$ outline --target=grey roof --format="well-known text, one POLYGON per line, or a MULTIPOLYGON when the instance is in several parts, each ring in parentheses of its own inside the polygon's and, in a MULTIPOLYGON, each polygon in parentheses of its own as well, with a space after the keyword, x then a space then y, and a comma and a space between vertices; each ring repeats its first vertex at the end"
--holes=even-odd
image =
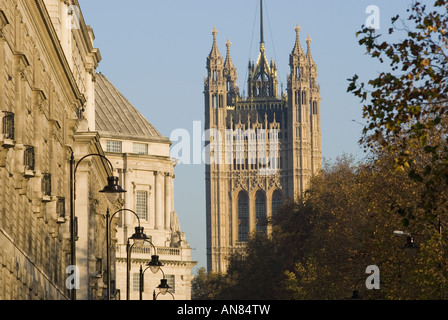
POLYGON ((146 119, 119 91, 102 73, 96 73, 95 94, 96 129, 96 130, 108 136, 117 136, 125 138, 142 138, 146 139, 157 138, 165 139, 162 136, 146 119))

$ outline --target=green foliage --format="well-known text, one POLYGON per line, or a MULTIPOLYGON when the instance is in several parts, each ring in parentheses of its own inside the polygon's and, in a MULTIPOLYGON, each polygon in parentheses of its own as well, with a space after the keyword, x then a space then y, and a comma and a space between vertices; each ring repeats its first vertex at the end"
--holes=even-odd
POLYGON ((221 292, 227 285, 227 278, 223 274, 215 273, 207 273, 206 268, 200 268, 192 282, 192 300, 218 300, 221 292))

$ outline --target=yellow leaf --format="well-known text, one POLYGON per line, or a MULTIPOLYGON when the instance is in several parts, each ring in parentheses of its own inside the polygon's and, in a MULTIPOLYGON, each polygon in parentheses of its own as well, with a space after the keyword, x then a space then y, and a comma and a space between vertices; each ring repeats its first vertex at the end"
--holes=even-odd
POLYGON ((428 59, 424 59, 423 61, 422 59, 421 65, 425 67, 429 65, 430 65, 430 60, 428 59))

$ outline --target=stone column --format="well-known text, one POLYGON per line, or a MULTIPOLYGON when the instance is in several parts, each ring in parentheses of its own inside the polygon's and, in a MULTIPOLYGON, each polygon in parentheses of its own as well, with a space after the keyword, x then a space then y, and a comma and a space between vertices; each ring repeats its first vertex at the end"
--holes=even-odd
POLYGON ((155 178, 155 192, 154 190, 155 196, 155 229, 157 229, 161 230, 164 228, 163 209, 163 177, 161 172, 154 172, 155 178))
POLYGON ((80 290, 77 290, 77 300, 88 300, 88 294, 90 283, 89 270, 88 265, 89 259, 88 255, 89 249, 89 191, 89 169, 88 162, 86 159, 78 168, 76 175, 76 188, 75 213, 78 220, 78 241, 76 241, 76 265, 79 269, 80 275, 80 290))
POLYGON ((165 228, 166 230, 170 230, 171 224, 171 219, 172 205, 171 207, 172 201, 171 202, 172 194, 172 176, 170 173, 166 173, 165 176, 165 228))
MULTIPOLYGON (((124 157, 123 170, 123 188, 127 191, 124 195, 124 203, 125 203, 123 208, 130 209, 135 208, 135 196, 134 187, 132 183, 133 175, 133 171, 128 168, 127 164, 128 160, 126 153, 123 157, 124 157)), ((132 213, 125 211, 121 212, 123 229, 123 243, 126 243, 128 237, 131 236, 134 230, 133 226, 133 222, 134 216, 132 213)))

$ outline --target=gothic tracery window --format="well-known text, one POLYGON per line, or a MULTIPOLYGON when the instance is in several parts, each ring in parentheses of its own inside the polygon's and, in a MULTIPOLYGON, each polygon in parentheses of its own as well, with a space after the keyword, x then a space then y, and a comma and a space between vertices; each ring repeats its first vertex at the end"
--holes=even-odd
POLYGON ((282 196, 280 191, 279 190, 275 190, 272 197, 272 214, 274 217, 277 213, 278 208, 282 206, 283 202, 282 196))
POLYGON ((257 222, 256 227, 256 231, 259 232, 266 234, 267 232, 267 223, 266 202, 266 198, 265 194, 261 191, 257 191, 255 201, 256 220, 257 222))
POLYGON ((238 228, 238 241, 240 242, 244 242, 248 240, 249 236, 249 220, 248 199, 247 192, 241 191, 238 196, 238 217, 239 221, 238 228))

